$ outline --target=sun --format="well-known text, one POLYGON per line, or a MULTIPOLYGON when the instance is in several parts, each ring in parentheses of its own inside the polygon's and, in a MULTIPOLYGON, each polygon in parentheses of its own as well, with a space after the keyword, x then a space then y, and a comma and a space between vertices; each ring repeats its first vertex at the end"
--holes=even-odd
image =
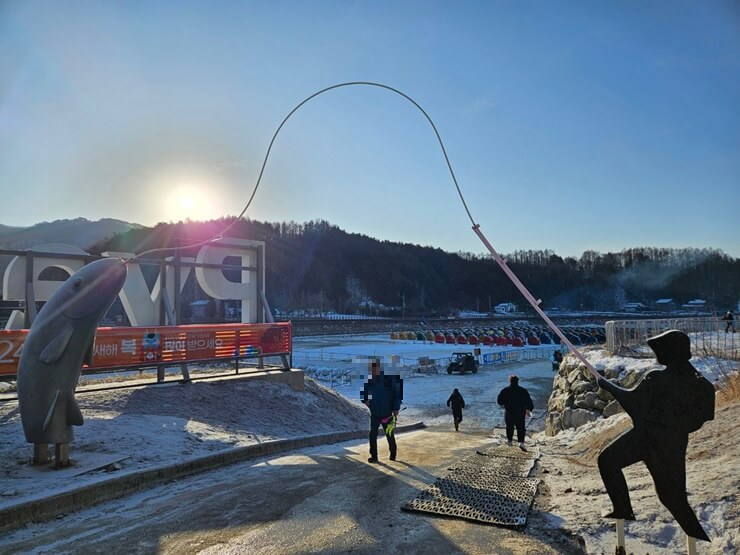
POLYGON ((171 185, 168 194, 165 195, 164 202, 164 210, 168 220, 175 221, 183 221, 187 220, 200 221, 210 219, 214 217, 209 195, 210 188, 208 183, 190 179, 186 181, 178 181, 171 185))
POLYGON ((188 194, 185 194, 179 197, 179 202, 180 208, 184 211, 193 211, 196 205, 196 202, 192 195, 188 194))
POLYGON ((150 188, 159 191, 159 220, 172 222, 183 221, 206 221, 221 217, 219 210, 223 202, 219 202, 225 186, 223 178, 214 172, 209 172, 199 168, 182 166, 171 168, 164 168, 150 181, 150 188))

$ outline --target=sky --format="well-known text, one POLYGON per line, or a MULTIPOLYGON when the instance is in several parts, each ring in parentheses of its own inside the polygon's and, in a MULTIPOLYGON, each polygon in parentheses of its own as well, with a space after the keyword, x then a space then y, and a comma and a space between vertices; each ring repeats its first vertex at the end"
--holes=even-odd
MULTIPOLYGON (((320 90, 344 82, 371 81, 397 89, 423 107, 438 129, 472 218, 498 252, 551 249, 561 256, 578 256, 585 251, 614 252, 638 246, 716 248, 740 258, 740 4, 732 0, 619 2, 471 1, 466 2, 408 1, 100 1, 2 0, 0 8, 0 225, 21 226, 66 218, 114 218, 146 225, 187 219, 200 220, 240 214, 251 195, 270 141, 281 122, 300 102, 320 90)), ((276 138, 259 187, 246 216, 261 221, 328 221, 347 231, 393 241, 437 247, 447 251, 484 252, 456 190, 433 129, 419 109, 401 95, 379 87, 351 86, 334 89, 311 99, 291 116, 276 138)))

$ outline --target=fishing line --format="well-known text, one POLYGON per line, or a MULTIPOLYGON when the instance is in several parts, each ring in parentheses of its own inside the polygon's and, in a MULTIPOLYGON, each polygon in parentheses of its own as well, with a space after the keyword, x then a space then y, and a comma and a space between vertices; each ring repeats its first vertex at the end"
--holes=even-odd
POLYGON ((281 130, 293 114, 312 99, 329 91, 345 87, 356 86, 366 86, 384 89, 397 94, 412 103, 424 116, 432 127, 445 159, 450 174, 467 215, 473 225, 475 224, 459 185, 440 134, 434 122, 427 112, 412 97, 393 87, 379 83, 367 81, 354 81, 332 85, 318 91, 305 98, 296 105, 283 119, 272 136, 261 166, 257 179, 250 196, 242 211, 238 214, 232 222, 216 234, 205 240, 188 245, 175 247, 164 247, 147 250, 128 259, 124 262, 130 262, 146 255, 161 252, 170 252, 188 249, 208 244, 218 240, 242 218, 252 204, 263 177, 266 166, 274 144, 281 130))
POLYGON ((458 194, 474 231, 497 263, 534 309, 568 348, 586 367, 593 377, 598 379, 599 375, 595 369, 586 358, 582 355, 560 330, 539 307, 541 300, 535 299, 491 245, 472 216, 459 185, 440 134, 432 119, 426 111, 410 96, 395 88, 384 84, 368 81, 354 81, 336 84, 326 87, 310 95, 297 104, 283 119, 272 136, 260 169, 255 185, 249 198, 243 209, 235 219, 218 233, 203 241, 184 246, 156 248, 145 251, 124 261, 126 263, 131 262, 145 255, 160 252, 170 252, 193 248, 215 242, 219 239, 241 219, 247 211, 251 204, 261 183, 267 163, 274 144, 280 132, 292 115, 308 102, 318 96, 333 90, 346 87, 357 86, 373 87, 387 90, 400 96, 412 103, 424 116, 432 127, 445 159, 450 174, 458 194))

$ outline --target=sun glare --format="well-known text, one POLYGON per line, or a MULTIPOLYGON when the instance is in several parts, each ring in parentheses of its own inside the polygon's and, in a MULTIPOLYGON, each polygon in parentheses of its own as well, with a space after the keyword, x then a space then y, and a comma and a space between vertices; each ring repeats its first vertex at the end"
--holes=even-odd
POLYGON ((192 210, 195 206, 195 201, 192 196, 186 195, 180 197, 179 201, 181 209, 187 211, 192 210))
POLYGON ((153 187, 161 193, 161 221, 203 221, 218 218, 224 215, 220 213, 218 207, 221 203, 217 201, 223 193, 224 187, 223 181, 217 174, 197 169, 177 168, 161 172, 152 183, 153 187))

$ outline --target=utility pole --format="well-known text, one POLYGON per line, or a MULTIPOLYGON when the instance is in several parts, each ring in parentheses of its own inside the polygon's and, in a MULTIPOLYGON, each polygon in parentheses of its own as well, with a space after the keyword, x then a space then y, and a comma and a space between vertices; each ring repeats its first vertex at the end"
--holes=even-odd
POLYGON ((405 319, 405 294, 406 293, 402 292, 402 319, 405 319))

